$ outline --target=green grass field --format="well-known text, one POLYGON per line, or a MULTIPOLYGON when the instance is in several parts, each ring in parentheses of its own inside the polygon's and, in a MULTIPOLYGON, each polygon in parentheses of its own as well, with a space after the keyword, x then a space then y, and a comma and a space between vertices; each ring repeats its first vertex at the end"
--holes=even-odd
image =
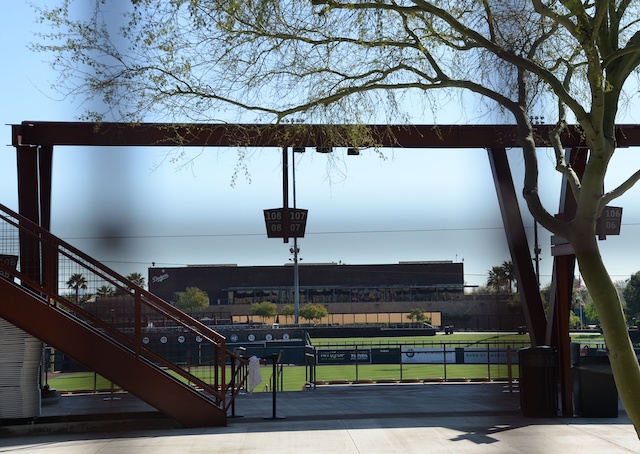
MULTIPOLYGON (((448 380, 471 380, 505 378, 511 375, 515 379, 518 375, 518 367, 516 363, 509 371, 508 365, 494 365, 490 367, 485 364, 474 365, 460 364, 437 365, 427 364, 360 364, 356 365, 320 365, 316 367, 316 381, 331 382, 377 381, 448 380)), ((487 347, 487 345, 504 347, 521 348, 529 340, 527 335, 486 333, 457 333, 446 335, 440 333, 436 336, 421 336, 382 338, 313 339, 314 346, 334 348, 356 346, 366 348, 423 345, 429 347, 429 343, 440 344, 445 342, 449 348, 469 346, 487 347)), ((51 387, 61 392, 98 391, 110 390, 112 386, 111 382, 91 372, 82 373, 47 374, 47 381, 51 387)), ((282 384, 285 391, 298 391, 304 388, 306 371, 304 366, 283 366, 282 384)), ((253 392, 265 392, 273 370, 271 364, 261 367, 262 383, 253 392)), ((572 336, 573 341, 603 343, 601 335, 588 335, 572 336)))
MULTIPOLYGON (((431 380, 437 381, 445 379, 449 380, 460 379, 468 380, 505 378, 510 374, 507 365, 492 365, 489 369, 487 365, 447 365, 445 370, 445 365, 425 365, 421 364, 411 365, 375 365, 367 364, 356 367, 352 365, 330 365, 318 366, 316 370, 316 382, 334 382, 338 383, 343 381, 354 382, 398 381, 431 380)), ((61 392, 81 392, 110 391, 112 384, 108 380, 91 372, 74 372, 76 373, 49 374, 47 381, 50 387, 61 392)), ((285 391, 299 391, 304 388, 306 372, 304 366, 284 366, 282 370, 283 376, 282 384, 285 391)), ((263 392, 269 390, 268 384, 272 373, 272 365, 261 366, 262 382, 253 392, 263 392)), ((512 368, 513 379, 518 377, 518 368, 515 364, 512 368)), ((115 390, 120 389, 114 385, 115 390)))

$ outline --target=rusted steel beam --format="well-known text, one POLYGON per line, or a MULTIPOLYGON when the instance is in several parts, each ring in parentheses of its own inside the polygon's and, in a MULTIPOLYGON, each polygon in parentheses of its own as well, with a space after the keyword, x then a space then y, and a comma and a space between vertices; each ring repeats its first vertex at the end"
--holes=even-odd
MULTIPOLYGON (((60 145, 129 146, 213 146, 217 147, 242 146, 274 147, 291 146, 357 146, 362 144, 352 144, 350 127, 339 125, 268 125, 246 124, 213 125, 201 124, 142 124, 104 123, 98 124, 88 123, 24 122, 14 130, 14 145, 19 140, 21 144, 37 145, 44 144, 60 145)), ((484 147, 489 143, 494 146, 497 141, 507 146, 516 146, 514 128, 509 126, 494 126, 368 125, 368 130, 375 144, 383 147, 430 148, 455 148, 484 147)))
MULTIPOLYGON (((40 195, 40 179, 37 148, 19 145, 16 149, 16 157, 18 177, 18 201, 20 214, 39 225, 42 221, 39 201, 40 195)), ((21 271, 35 282, 41 282, 41 260, 39 243, 30 235, 21 232, 19 239, 21 271)), ((48 226, 49 219, 46 220, 48 226)))
POLYGON ((37 149, 29 146, 18 146, 16 149, 16 158, 18 178, 18 198, 20 214, 37 224, 40 224, 39 191, 40 184, 38 168, 38 156, 37 149))
MULTIPOLYGON (((554 346, 558 352, 560 387, 560 393, 562 405, 562 415, 566 417, 572 417, 574 412, 573 403, 573 386, 570 359, 570 348, 569 319, 576 260, 573 254, 554 257, 552 283, 551 288, 553 292, 550 303, 550 318, 546 338, 548 344, 554 346)), ((563 178, 560 199, 558 216, 566 220, 571 220, 575 215, 577 204, 568 181, 563 178)), ((571 148, 567 154, 567 160, 576 174, 581 178, 584 173, 589 151, 585 148, 571 148)))
POLYGON ((570 255, 554 257, 553 276, 555 292, 555 303, 552 318, 549 323, 553 332, 550 344, 556 348, 557 352, 560 387, 561 412, 564 417, 573 417, 574 410, 573 401, 573 385, 571 368, 569 323, 571 304, 571 297, 574 278, 575 264, 575 255, 570 255))
MULTIPOLYGON (((50 231, 51 217, 52 176, 53 154, 53 146, 43 145, 38 148, 39 196, 39 208, 40 226, 50 231)), ((41 262, 41 274, 43 281, 42 283, 53 288, 58 285, 58 268, 56 262, 48 262, 44 255, 40 258, 41 262)), ((45 250, 41 252, 45 254, 45 250)))
POLYGON ((517 281, 520 298, 533 346, 544 344, 547 322, 530 251, 521 215, 506 154, 505 148, 494 147, 488 150, 489 158, 508 244, 517 281))
MULTIPOLYGON (((16 157, 18 176, 18 192, 19 212, 28 219, 48 230, 50 229, 51 209, 51 194, 53 146, 32 147, 23 145, 16 147, 16 157)), ((34 281, 42 283, 45 273, 38 243, 22 231, 20 235, 21 263, 23 271, 31 277, 34 281)))
POLYGON ((40 198, 39 202, 40 220, 41 226, 47 230, 50 230, 51 204, 52 176, 53 154, 53 146, 44 145, 39 147, 38 152, 38 168, 40 180, 39 188, 40 198))
MULTIPOLYGON (((248 124, 174 124, 146 123, 140 124, 65 122, 34 122, 26 121, 19 125, 12 125, 12 145, 150 146, 204 146, 225 147, 246 146, 269 147, 296 146, 358 146, 363 144, 354 143, 354 126, 336 125, 270 125, 248 124)), ((509 125, 365 125, 376 145, 382 147, 417 148, 467 148, 518 147, 515 126, 509 125)), ((640 145, 640 125, 620 125, 617 129, 618 145, 622 147, 640 145)), ((571 126, 563 136, 563 144, 569 148, 583 144, 582 136, 571 126)), ((544 145, 550 129, 549 125, 536 126, 536 136, 540 145, 544 145)))

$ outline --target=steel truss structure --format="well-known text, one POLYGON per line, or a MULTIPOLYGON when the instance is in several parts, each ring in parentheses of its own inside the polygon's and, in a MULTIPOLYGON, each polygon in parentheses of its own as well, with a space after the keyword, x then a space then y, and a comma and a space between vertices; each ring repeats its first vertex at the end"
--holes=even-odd
MULTIPOLYGON (((50 229, 52 157, 54 146, 121 146, 278 147, 356 147, 360 144, 349 143, 349 126, 331 125, 198 124, 42 122, 26 121, 12 127, 12 144, 17 150, 19 213, 46 229, 50 229)), ((569 349, 569 313, 575 265, 575 255, 554 256, 552 311, 547 319, 541 300, 538 283, 506 154, 507 148, 519 148, 514 125, 367 125, 359 127, 365 128, 372 143, 379 147, 438 149, 478 148, 487 151, 509 248, 532 345, 551 345, 558 350, 562 415, 573 417, 572 388, 569 349)), ((578 128, 568 127, 562 138, 563 145, 567 150, 572 167, 581 176, 589 153, 578 128)), ((618 147, 640 146, 640 125, 619 125, 616 130, 618 147)), ((564 182, 558 214, 570 218, 574 215, 576 206, 570 190, 564 182)), ((550 125, 538 125, 535 130, 538 146, 549 146, 550 125)), ((38 258, 34 257, 32 262, 38 268, 38 258)))

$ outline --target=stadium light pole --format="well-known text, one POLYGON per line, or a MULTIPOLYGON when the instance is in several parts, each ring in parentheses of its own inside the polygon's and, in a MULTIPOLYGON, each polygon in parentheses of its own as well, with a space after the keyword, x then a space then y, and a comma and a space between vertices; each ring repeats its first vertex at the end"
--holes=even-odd
MULTIPOLYGON (((299 251, 297 240, 297 236, 294 236, 293 241, 293 246, 292 250, 293 254, 294 270, 294 320, 296 327, 299 323, 299 270, 298 265, 299 259, 298 255, 299 251)), ((293 208, 296 209, 296 186, 295 163, 295 153, 292 147, 292 179, 293 201, 293 208)))

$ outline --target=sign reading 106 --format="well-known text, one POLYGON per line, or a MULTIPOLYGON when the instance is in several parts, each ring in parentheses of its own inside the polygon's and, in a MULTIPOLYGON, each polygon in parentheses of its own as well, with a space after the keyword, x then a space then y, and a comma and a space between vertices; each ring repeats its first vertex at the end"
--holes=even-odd
POLYGON ((622 207, 605 206, 597 225, 597 232, 600 237, 604 237, 607 235, 619 235, 620 233, 622 211, 622 207))

